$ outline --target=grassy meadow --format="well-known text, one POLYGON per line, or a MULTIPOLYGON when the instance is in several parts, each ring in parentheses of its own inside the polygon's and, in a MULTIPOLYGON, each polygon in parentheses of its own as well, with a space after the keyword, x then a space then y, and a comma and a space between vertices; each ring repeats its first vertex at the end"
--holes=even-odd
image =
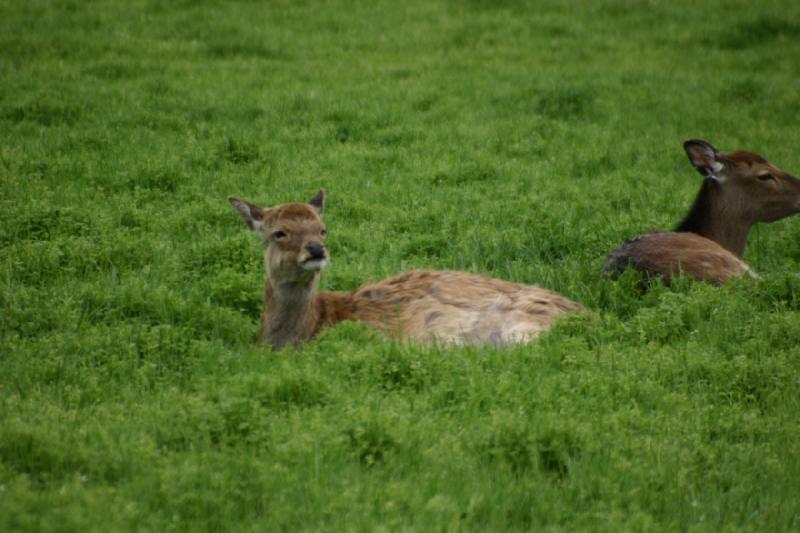
POLYGON ((750 149, 797 175, 800 171, 800 3, 793 1, 583 0, 573 1, 156 1, 0 0, 0 531, 211 531, 800 530, 800 219, 754 227, 745 259, 763 278, 718 288, 686 283, 641 294, 632 274, 615 283, 597 279, 605 255, 625 238, 679 221, 701 183, 680 146, 688 138, 706 139, 722 150, 750 149), (323 289, 345 290, 415 267, 459 269, 552 288, 594 310, 587 316, 566 318, 535 344, 504 349, 400 346, 357 324, 344 323, 297 350, 270 353, 255 346, 263 282, 262 248, 225 199, 231 193, 263 205, 308 199, 321 187, 329 194, 325 213, 332 264, 323 274, 323 289))

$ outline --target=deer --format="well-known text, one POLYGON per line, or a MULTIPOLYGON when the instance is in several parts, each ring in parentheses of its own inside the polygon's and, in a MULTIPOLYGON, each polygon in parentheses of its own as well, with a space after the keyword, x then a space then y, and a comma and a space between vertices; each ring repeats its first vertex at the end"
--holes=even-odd
POLYGON ((418 344, 485 345, 501 346, 528 342, 550 328, 559 315, 581 311, 583 307, 558 293, 537 286, 511 282, 466 272, 442 270, 413 270, 373 283, 368 283, 353 291, 318 291, 321 272, 329 263, 329 254, 325 245, 326 227, 321 218, 325 202, 325 191, 321 190, 306 203, 290 203, 264 208, 233 196, 228 199, 248 228, 261 236, 264 243, 265 285, 258 343, 277 351, 288 345, 297 347, 323 330, 345 320, 361 322, 391 337, 418 344))
POLYGON ((800 212, 800 180, 774 165, 759 155, 749 151, 721 152, 705 140, 692 140, 684 141, 684 149, 691 163, 704 179, 689 211, 673 231, 648 233, 627 241, 608 254, 601 274, 616 279, 629 267, 644 273, 646 286, 651 278, 661 277, 668 286, 681 271, 691 279, 705 281, 715 285, 720 285, 738 277, 759 277, 742 259, 751 227, 758 222, 770 223, 800 212))

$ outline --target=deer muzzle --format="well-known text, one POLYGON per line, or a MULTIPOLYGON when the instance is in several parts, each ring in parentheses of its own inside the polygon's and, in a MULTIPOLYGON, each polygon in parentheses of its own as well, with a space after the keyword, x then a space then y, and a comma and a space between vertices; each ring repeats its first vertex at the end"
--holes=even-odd
POLYGON ((320 243, 310 243, 305 246, 305 250, 308 256, 302 261, 303 268, 307 270, 320 270, 325 267, 328 263, 326 251, 324 245, 320 243))

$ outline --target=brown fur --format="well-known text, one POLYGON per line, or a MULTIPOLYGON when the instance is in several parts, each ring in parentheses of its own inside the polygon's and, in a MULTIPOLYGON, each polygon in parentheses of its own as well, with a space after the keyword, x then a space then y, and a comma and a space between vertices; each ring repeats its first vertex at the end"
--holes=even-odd
POLYGON ((608 255, 604 271, 611 273, 613 268, 618 270, 612 271, 616 275, 621 274, 626 267, 634 268, 649 277, 660 276, 668 283, 682 271, 697 280, 703 280, 716 284, 724 283, 733 278, 745 275, 756 277, 752 270, 740 259, 713 241, 693 233, 657 232, 640 236, 626 242, 619 248, 608 255))
POLYGON ((662 276, 667 284, 681 270, 696 279, 718 284, 743 275, 758 277, 742 260, 751 226, 757 222, 772 222, 800 212, 800 180, 773 165, 757 154, 745 151, 728 154, 720 152, 707 142, 694 140, 683 143, 689 159, 705 179, 693 205, 681 223, 671 232, 659 232, 643 235, 628 241, 607 256, 602 272, 616 278, 629 266, 649 276, 662 276))
POLYGON ((551 326, 556 317, 562 314, 582 310, 581 306, 554 292, 535 286, 519 284, 464 272, 424 270, 411 271, 374 283, 367 284, 352 292, 317 292, 320 272, 325 265, 315 262, 310 251, 324 242, 324 226, 319 215, 325 201, 321 191, 309 204, 285 204, 266 210, 232 197, 228 200, 239 212, 248 227, 261 234, 268 245, 264 260, 267 272, 259 340, 277 350, 289 343, 296 345, 316 335, 321 329, 345 320, 361 321, 391 336, 420 343, 488 344, 499 345, 529 341, 551 326))

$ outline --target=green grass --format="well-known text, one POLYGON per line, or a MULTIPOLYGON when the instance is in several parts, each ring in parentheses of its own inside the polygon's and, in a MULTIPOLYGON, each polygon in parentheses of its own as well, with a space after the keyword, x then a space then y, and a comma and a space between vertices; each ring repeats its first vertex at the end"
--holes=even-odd
POLYGON ((613 283, 597 279, 606 252, 633 235, 678 221, 700 185, 680 146, 686 138, 705 138, 724 150, 747 148, 798 174, 800 3, 788 1, 513 1, 307 2, 11 1, 0 2, 0 486, 0 531, 214 530, 787 530, 800 528, 800 227, 791 219, 753 230, 746 259, 764 278, 719 288, 697 284, 639 294, 634 275, 613 283), (323 275, 324 288, 343 290, 415 267, 462 269, 556 289, 595 311, 565 320, 537 343, 505 350, 401 347, 356 324, 342 324, 295 352, 268 353, 255 347, 263 277, 260 246, 225 200, 231 193, 264 205, 308 199, 322 186, 329 192, 326 214, 333 265, 323 275))

